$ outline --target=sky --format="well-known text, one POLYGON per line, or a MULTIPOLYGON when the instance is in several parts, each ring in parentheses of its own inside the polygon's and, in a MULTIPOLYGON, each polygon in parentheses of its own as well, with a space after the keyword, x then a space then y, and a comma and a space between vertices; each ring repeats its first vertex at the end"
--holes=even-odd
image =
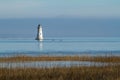
POLYGON ((65 37, 63 36, 88 37, 120 37, 120 0, 0 0, 0 37, 3 37, 3 35, 10 35, 10 37, 13 37, 13 35, 18 35, 18 37, 22 37, 20 35, 29 36, 27 35, 34 37, 36 34, 36 28, 39 23, 42 24, 45 36, 60 36, 65 37))
POLYGON ((60 16, 69 17, 120 17, 120 9, 119 11, 120 5, 120 0, 0 0, 0 18, 40 18, 57 17, 62 17, 60 16))

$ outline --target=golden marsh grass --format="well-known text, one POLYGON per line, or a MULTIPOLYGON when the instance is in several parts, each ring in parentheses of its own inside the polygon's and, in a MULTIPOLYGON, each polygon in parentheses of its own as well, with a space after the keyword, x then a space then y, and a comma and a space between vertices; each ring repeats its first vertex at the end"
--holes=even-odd
POLYGON ((0 80, 120 80, 120 57, 118 56, 95 56, 97 57, 89 56, 41 56, 37 57, 25 56, 15 56, 13 57, 1 57, 0 60, 1 64, 3 62, 7 62, 11 63, 13 62, 30 61, 89 61, 98 62, 116 63, 114 64, 110 64, 106 66, 79 66, 63 67, 59 67, 59 66, 51 68, 43 68, 45 67, 37 68, 26 68, 28 67, 21 68, 17 67, 19 68, 0 68, 0 80))
POLYGON ((85 66, 79 67, 68 67, 70 68, 65 67, 61 68, 57 67, 51 68, 14 68, 10 69, 6 68, 0 68, 0 80, 120 80, 120 65, 111 65, 113 66, 108 66, 98 67, 94 66, 86 67, 85 66))
POLYGON ((24 61, 22 62, 27 61, 83 61, 98 62, 112 62, 119 63, 120 61, 120 56, 40 56, 36 57, 28 56, 15 56, 11 57, 0 57, 0 62, 20 62, 24 61))

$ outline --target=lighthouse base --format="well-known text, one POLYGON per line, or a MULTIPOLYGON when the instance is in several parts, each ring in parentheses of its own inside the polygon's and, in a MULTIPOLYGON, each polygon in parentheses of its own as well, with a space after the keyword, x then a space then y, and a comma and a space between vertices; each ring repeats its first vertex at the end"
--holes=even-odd
POLYGON ((37 38, 34 40, 43 41, 43 39, 37 38))

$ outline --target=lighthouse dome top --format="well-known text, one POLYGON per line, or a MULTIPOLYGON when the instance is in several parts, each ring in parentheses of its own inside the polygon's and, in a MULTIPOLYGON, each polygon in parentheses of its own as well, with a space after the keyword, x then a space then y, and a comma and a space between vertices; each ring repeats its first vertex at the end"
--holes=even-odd
POLYGON ((39 23, 38 26, 38 30, 41 26, 42 27, 39 23))
POLYGON ((41 26, 39 23, 38 26, 41 26))

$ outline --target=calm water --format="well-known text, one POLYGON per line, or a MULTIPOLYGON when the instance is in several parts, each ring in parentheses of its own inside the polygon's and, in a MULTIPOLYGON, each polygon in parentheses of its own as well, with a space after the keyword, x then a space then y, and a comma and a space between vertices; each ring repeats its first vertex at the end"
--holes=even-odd
POLYGON ((6 38, 2 39, 1 37, 0 42, 0 56, 5 56, 22 55, 30 55, 34 56, 43 55, 52 55, 56 56, 71 55, 120 55, 120 39, 119 37, 113 38, 100 38, 102 37, 94 38, 81 38, 83 37, 79 38, 70 37, 68 38, 50 38, 43 40, 45 41, 40 42, 33 39, 30 39, 26 38, 28 39, 23 38, 22 40, 22 38, 16 39, 8 39, 6 38))

